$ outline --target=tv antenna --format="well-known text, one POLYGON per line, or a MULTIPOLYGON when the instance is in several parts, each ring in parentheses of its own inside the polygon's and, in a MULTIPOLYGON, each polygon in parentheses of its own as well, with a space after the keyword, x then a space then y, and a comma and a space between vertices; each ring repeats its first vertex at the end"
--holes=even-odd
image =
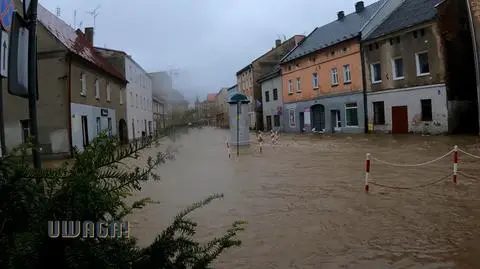
POLYGON ((96 8, 91 11, 89 11, 85 12, 93 17, 93 26, 95 29, 96 22, 96 18, 99 14, 98 10, 100 9, 101 5, 98 5, 96 8))
POLYGON ((56 8, 56 16, 59 17, 60 17, 61 13, 61 9, 58 5, 56 8))

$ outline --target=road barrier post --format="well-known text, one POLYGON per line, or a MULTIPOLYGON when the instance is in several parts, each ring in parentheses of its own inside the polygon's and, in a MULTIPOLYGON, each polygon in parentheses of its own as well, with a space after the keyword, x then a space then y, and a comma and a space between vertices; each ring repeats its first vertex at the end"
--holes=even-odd
POLYGON ((456 145, 454 146, 453 157, 453 183, 456 184, 457 184, 457 180, 458 164, 458 146, 456 145))
POLYGON ((370 153, 368 153, 366 154, 365 165, 365 192, 369 192, 369 182, 370 164, 370 153))

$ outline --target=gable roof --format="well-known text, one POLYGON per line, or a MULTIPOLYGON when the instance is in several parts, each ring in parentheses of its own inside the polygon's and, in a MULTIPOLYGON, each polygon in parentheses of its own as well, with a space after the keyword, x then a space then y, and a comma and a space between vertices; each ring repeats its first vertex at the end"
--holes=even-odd
POLYGON ((336 20, 325 25, 317 28, 308 36, 293 50, 282 60, 282 64, 296 59, 319 50, 352 38, 360 36, 361 30, 362 28, 381 6, 381 4, 386 0, 381 0, 365 7, 363 11, 359 13, 354 12, 347 15, 341 20, 336 20))
POLYGON ((216 98, 216 93, 208 93, 207 98, 207 100, 205 101, 214 102, 216 98))
POLYGON ((38 8, 38 21, 43 26, 63 45, 72 53, 84 59, 114 77, 124 82, 126 82, 124 75, 114 67, 108 63, 108 61, 98 54, 95 50, 93 46, 86 37, 80 30, 75 30, 41 5, 39 3, 38 8))
POLYGON ((434 19, 437 15, 435 6, 443 0, 405 0, 405 2, 401 5, 381 24, 365 39, 370 40, 378 38, 394 32, 414 26, 434 19))

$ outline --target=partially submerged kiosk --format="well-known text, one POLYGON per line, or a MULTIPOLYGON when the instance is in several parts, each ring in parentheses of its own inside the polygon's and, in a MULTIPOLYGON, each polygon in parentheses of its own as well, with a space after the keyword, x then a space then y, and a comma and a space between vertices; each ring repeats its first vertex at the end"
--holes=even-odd
POLYGON ((228 102, 229 104, 230 131, 231 135, 230 144, 237 146, 237 155, 240 154, 238 150, 239 146, 248 146, 250 143, 250 139, 248 109, 248 105, 250 102, 245 94, 237 93, 232 96, 228 102))

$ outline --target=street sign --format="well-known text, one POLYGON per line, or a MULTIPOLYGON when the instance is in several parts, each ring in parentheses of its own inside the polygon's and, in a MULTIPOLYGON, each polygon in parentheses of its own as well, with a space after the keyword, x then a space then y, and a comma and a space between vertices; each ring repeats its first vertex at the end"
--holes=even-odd
POLYGON ((13 16, 14 6, 14 0, 0 0, 0 23, 3 29, 9 32, 11 28, 13 16))
POLYGON ((31 0, 23 0, 23 14, 24 18, 28 18, 30 14, 31 0))
POLYGON ((9 52, 8 54, 9 44, 9 34, 5 31, 1 31, 0 46, 0 75, 3 77, 8 77, 8 60, 9 52))
POLYGON ((24 21, 19 13, 15 12, 13 14, 13 20, 10 38, 9 48, 8 85, 8 90, 10 94, 21 97, 28 98, 28 34, 29 32, 24 21))

